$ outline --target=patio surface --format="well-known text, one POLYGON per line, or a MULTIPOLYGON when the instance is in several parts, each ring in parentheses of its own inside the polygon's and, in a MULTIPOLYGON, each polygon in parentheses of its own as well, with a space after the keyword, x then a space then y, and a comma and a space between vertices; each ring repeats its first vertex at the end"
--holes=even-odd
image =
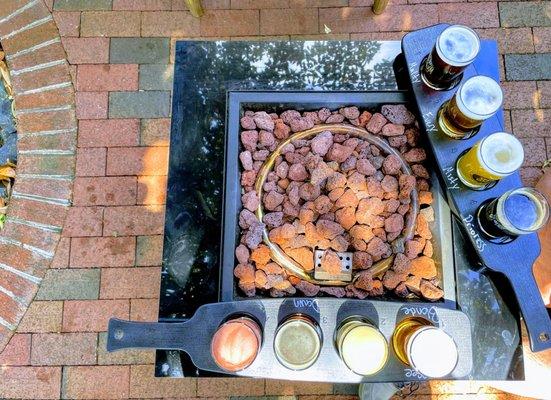
MULTIPOLYGON (((56 254, 35 298, 5 350, 0 355, 0 398, 81 399, 139 398, 211 398, 275 396, 296 396, 305 400, 323 398, 347 399, 353 395, 353 386, 242 379, 154 379, 154 354, 151 350, 108 354, 105 350, 105 331, 109 317, 149 321, 157 319, 170 116, 173 50, 175 40, 189 38, 241 40, 274 39, 349 39, 398 40, 409 30, 441 22, 471 25, 483 38, 496 38, 499 42, 507 123, 525 145, 526 158, 522 173, 526 183, 533 184, 541 174, 540 167, 551 155, 551 1, 393 0, 384 14, 376 17, 369 11, 373 0, 203 0, 205 15, 197 20, 187 12, 183 0, 45 0, 59 30, 74 84, 78 135, 73 200, 56 254), (324 35, 325 26, 333 31, 324 35)), ((428 398, 430 393, 439 398, 518 398, 476 383, 441 382, 423 386, 407 398, 428 398)), ((1 9, 29 1, 1 0, 1 9)))

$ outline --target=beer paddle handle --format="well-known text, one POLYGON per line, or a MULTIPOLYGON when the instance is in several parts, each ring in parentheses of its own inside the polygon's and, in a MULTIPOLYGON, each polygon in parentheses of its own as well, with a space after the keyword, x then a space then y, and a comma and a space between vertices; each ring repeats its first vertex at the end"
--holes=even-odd
POLYGON ((530 346, 533 353, 551 348, 551 318, 541 297, 540 292, 533 275, 531 265, 530 268, 519 269, 507 274, 517 298, 527 329, 530 341, 530 346))

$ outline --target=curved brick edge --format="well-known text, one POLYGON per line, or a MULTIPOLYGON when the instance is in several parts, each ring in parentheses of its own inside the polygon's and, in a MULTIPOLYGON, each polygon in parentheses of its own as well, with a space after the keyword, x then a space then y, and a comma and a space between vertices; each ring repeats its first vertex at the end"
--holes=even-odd
POLYGON ((17 176, 12 198, 9 205, 5 227, 0 233, 0 353, 6 345, 35 295, 42 279, 54 256, 71 199, 74 174, 77 130, 74 91, 65 52, 61 44, 58 30, 50 12, 42 0, 12 0, 0 2, 0 41, 5 52, 15 94, 16 117, 18 133, 18 161, 17 176))

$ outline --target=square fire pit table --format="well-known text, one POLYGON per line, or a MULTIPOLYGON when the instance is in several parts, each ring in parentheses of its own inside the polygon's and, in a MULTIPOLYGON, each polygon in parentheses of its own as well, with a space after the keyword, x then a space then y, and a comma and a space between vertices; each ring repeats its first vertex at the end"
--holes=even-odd
MULTIPOLYGON (((222 292, 222 260, 224 220, 224 183, 229 93, 242 91, 351 92, 359 94, 366 92, 399 93, 407 101, 405 80, 399 60, 400 41, 334 41, 218 42, 181 41, 176 43, 176 48, 168 186, 159 322, 179 322, 190 318, 201 305, 225 300, 226 295, 222 292)), ((523 365, 520 338, 519 318, 508 281, 500 276, 480 270, 477 260, 469 258, 473 252, 456 222, 451 218, 448 229, 454 246, 450 253, 452 269, 451 287, 446 287, 447 307, 458 308, 470 318, 473 349, 473 367, 468 378, 479 380, 523 379, 523 365)), ((155 375, 176 377, 191 376, 214 376, 212 372, 198 370, 184 352, 158 350, 155 375)), ((483 41, 481 50, 497 58, 497 47, 494 41, 483 41)), ((478 70, 498 80, 497 69, 491 66, 477 65, 478 70)))

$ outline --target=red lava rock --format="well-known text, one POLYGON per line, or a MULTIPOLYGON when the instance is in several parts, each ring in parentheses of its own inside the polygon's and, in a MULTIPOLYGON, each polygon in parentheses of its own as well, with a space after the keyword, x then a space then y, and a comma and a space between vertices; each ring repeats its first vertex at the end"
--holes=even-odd
POLYGON ((289 171, 289 164, 286 162, 284 161, 280 163, 275 169, 276 174, 282 179, 284 179, 286 178, 289 171))
POLYGON ((323 214, 328 213, 331 209, 333 205, 331 201, 327 196, 323 195, 322 195, 315 199, 314 201, 315 209, 318 213, 323 214))
POLYGON ((426 153, 424 149, 420 148, 414 148, 403 154, 403 158, 409 163, 417 163, 425 160, 426 158, 426 153))
POLYGON ((386 192, 393 192, 398 190, 398 180, 394 177, 390 175, 386 175, 381 182, 382 189, 386 192))
POLYGON ((289 240, 285 245, 286 248, 291 248, 291 249, 309 246, 309 243, 305 236, 306 235, 297 235, 289 240))
POLYGON ((429 225, 424 215, 420 213, 417 218, 416 227, 416 231, 414 232, 422 238, 426 239, 430 239, 432 238, 432 234, 430 230, 429 225))
POLYGON ((280 116, 283 122, 289 125, 292 120, 296 119, 301 118, 301 115, 298 111, 294 110, 285 110, 280 116))
POLYGON ((420 205, 427 204, 429 205, 432 204, 433 200, 432 192, 428 191, 419 191, 418 196, 420 205))
POLYGON ((354 170, 356 167, 357 158, 353 156, 349 156, 341 165, 341 171, 346 172, 354 170))
POLYGON ((383 173, 385 174, 392 175, 396 175, 400 174, 401 170, 401 163, 400 159, 396 156, 392 154, 386 157, 383 162, 382 169, 383 173))
POLYGON ((295 206, 287 200, 283 202, 283 212, 286 218, 298 218, 299 214, 299 210, 300 210, 298 206, 295 206))
POLYGON ((370 271, 364 270, 366 271, 361 271, 357 273, 356 278, 357 278, 353 285, 353 286, 362 290, 368 291, 372 289, 373 287, 373 278, 370 271))
POLYGON ((377 176, 372 177, 367 177, 366 181, 367 185, 367 195, 379 198, 383 198, 384 196, 384 192, 382 188, 381 182, 377 179, 377 176))
POLYGON ((308 223, 313 221, 314 219, 314 212, 311 210, 302 208, 299 212, 299 219, 302 224, 305 225, 308 223))
POLYGON ((402 104, 395 105, 383 105, 381 108, 381 113, 391 122, 395 124, 399 124, 406 125, 412 124, 415 120, 414 115, 402 104))
POLYGON ((250 116, 245 116, 240 119, 240 121, 241 127, 246 130, 255 130, 257 127, 252 117, 250 116))
POLYGON ((325 123, 330 124, 341 123, 343 122, 345 117, 343 115, 339 114, 333 114, 327 118, 325 122, 325 123))
POLYGON ((415 294, 420 295, 420 289, 421 277, 413 275, 411 275, 406 279, 405 284, 406 288, 411 292, 415 294))
POLYGON ((268 264, 271 260, 270 251, 269 249, 266 245, 262 244, 255 249, 251 252, 251 256, 250 257, 251 261, 254 261, 256 266, 259 267, 259 266, 268 264))
POLYGON ((272 212, 264 215, 263 220, 267 227, 271 229, 282 225, 283 221, 283 212, 272 212))
POLYGON ((354 149, 344 146, 338 143, 333 143, 328 151, 326 155, 326 160, 331 161, 335 161, 341 163, 345 161, 352 153, 354 149))
POLYGON ((359 126, 364 127, 366 126, 370 119, 371 119, 372 115, 371 113, 367 111, 363 111, 360 115, 358 120, 359 124, 359 126))
POLYGON ((259 135, 259 142, 261 145, 265 147, 269 147, 275 144, 275 138, 273 133, 269 131, 265 130, 260 130, 259 135))
POLYGON ((307 182, 308 183, 303 183, 300 187, 299 192, 300 198, 301 198, 307 201, 312 201, 316 199, 320 194, 320 187, 307 182))
POLYGON ((338 172, 336 172, 328 178, 326 185, 326 190, 331 191, 337 188, 342 188, 346 186, 347 180, 345 175, 338 172))
POLYGON ((384 212, 384 203, 380 198, 376 197, 371 197, 363 199, 359 202, 358 207, 356 211, 356 220, 361 224, 366 224, 371 216, 380 214, 384 212))
POLYGON ((341 272, 341 264, 339 256, 335 252, 331 250, 326 250, 323 255, 321 261, 320 265, 321 270, 325 271, 331 274, 337 274, 341 272))
POLYGON ((354 191, 354 193, 366 192, 367 190, 367 184, 365 176, 360 173, 356 171, 355 171, 350 174, 350 175, 347 180, 347 186, 354 191))
POLYGON ((237 259, 239 264, 247 264, 249 260, 250 254, 248 248, 242 244, 241 244, 236 247, 235 253, 236 259, 237 259))
POLYGON ((253 117, 253 119, 256 125, 259 129, 271 132, 273 132, 274 128, 274 122, 270 115, 269 116, 266 112, 260 111, 262 112, 256 112, 253 117))
POLYGON ((288 178, 292 180, 301 182, 307 179, 308 177, 308 173, 305 168, 304 165, 300 164, 294 164, 289 167, 288 176, 288 178))
POLYGON ((241 185, 244 186, 253 186, 256 180, 256 172, 254 171, 243 171, 241 175, 241 185))
POLYGON ((399 236, 400 236, 401 232, 402 231, 399 231, 395 232, 388 232, 386 235, 388 243, 389 242, 391 242, 399 236))
POLYGON ((390 246, 378 237, 373 237, 367 246, 367 252, 375 259, 379 259, 384 255, 390 250, 390 246))
POLYGON ((330 243, 330 248, 331 248, 337 252, 345 252, 347 251, 350 244, 348 240, 343 236, 341 235, 337 235, 330 243))
POLYGON ((418 129, 414 128, 410 128, 405 131, 406 139, 407 137, 407 142, 409 145, 413 147, 417 146, 420 135, 418 129))
POLYGON ((360 112, 358 108, 359 107, 353 106, 351 107, 344 107, 340 109, 339 108, 339 113, 343 115, 345 118, 350 119, 355 119, 359 117, 360 116, 360 112))
POLYGON ((428 257, 432 257, 433 255, 433 246, 430 240, 427 240, 425 246, 423 250, 423 255, 427 256, 428 257))
POLYGON ((313 252, 309 248, 305 247, 300 247, 302 248, 290 249, 284 251, 292 258, 306 271, 311 271, 314 269, 314 265, 313 252))
POLYGON ((283 274, 284 271, 283 268, 276 263, 274 262, 268 262, 267 264, 263 265, 261 264, 257 265, 257 268, 262 270, 267 274, 283 274))
POLYGON ((364 299, 369 295, 368 291, 363 290, 358 288, 351 284, 352 285, 348 285, 345 287, 346 297, 351 297, 361 299, 359 300, 364 299))
POLYGON ((303 117, 299 117, 301 118, 294 119, 289 122, 290 127, 292 132, 300 132, 311 128, 315 125, 311 119, 303 117))
POLYGON ((385 209, 383 210, 388 213, 392 213, 396 212, 399 206, 400 206, 400 202, 398 200, 394 199, 389 199, 384 202, 385 209))
MULTIPOLYGON (((387 242, 387 238, 385 230, 382 228, 377 227, 372 230, 373 234, 377 237, 381 239, 383 242, 387 242)), ((369 225, 372 226, 373 228, 373 225, 369 225)), ((383 220, 384 222, 384 219, 383 220)))
POLYGON ((274 136, 279 140, 283 140, 288 138, 290 134, 290 127, 280 120, 279 120, 275 122, 274 132, 274 136))
POLYGON ((320 291, 320 287, 318 286, 303 280, 302 280, 297 284, 295 285, 296 289, 300 290, 305 296, 310 297, 316 296, 319 292, 320 291))
POLYGON ((252 155, 250 151, 247 150, 240 153, 239 157, 244 170, 253 170, 253 162, 252 155))
POLYGON ((400 188, 399 197, 400 201, 404 200, 409 199, 411 193, 414 189, 416 185, 416 180, 414 176, 404 174, 399 176, 399 190, 400 188))
POLYGON ((410 259, 403 254, 398 252, 395 256, 393 263, 392 268, 396 273, 401 274, 408 273, 410 269, 411 262, 410 259))
POLYGON ((404 215, 409 212, 409 208, 410 208, 409 204, 402 204, 398 207, 397 211, 399 214, 404 215))
POLYGON ((311 172, 310 178, 310 182, 315 185, 323 185, 328 178, 335 174, 335 171, 328 166, 325 162, 321 161, 311 172))
POLYGON ((255 286, 260 289, 267 289, 268 287, 268 281, 267 276, 265 272, 261 270, 256 270, 255 273, 255 286))
POLYGON ((422 165, 418 164, 415 164, 411 166, 412 171, 415 176, 420 178, 429 179, 430 177, 428 172, 426 168, 422 165))
POLYGON ((376 134, 380 132, 383 127, 387 122, 386 118, 381 114, 380 113, 376 113, 374 114, 373 114, 369 121, 366 125, 366 129, 370 132, 376 134))
POLYGON ((253 153, 253 159, 257 161, 262 161, 266 160, 269 154, 269 151, 267 150, 258 150, 253 153))
POLYGON ((335 213, 335 221, 341 225, 346 231, 353 227, 356 223, 356 212, 355 207, 345 207, 338 209, 335 213))
POLYGON ((314 125, 322 123, 317 112, 304 112, 302 116, 310 120, 314 123, 314 125))
POLYGON ((269 239, 273 242, 279 244, 283 244, 288 240, 293 238, 296 234, 296 228, 292 225, 287 223, 279 227, 273 228, 269 233, 269 239))
POLYGON ((356 195, 352 189, 346 189, 343 195, 339 197, 335 204, 336 209, 337 208, 350 207, 356 208, 354 207, 358 206, 359 201, 356 195))
POLYGON ((326 122, 327 119, 330 115, 331 117, 331 111, 327 108, 323 108, 318 111, 318 116, 321 122, 326 122))
POLYGON ((350 236, 354 239, 361 240, 367 243, 374 237, 373 229, 366 225, 355 225, 349 230, 350 236))
POLYGON ((404 298, 409 295, 409 292, 404 282, 402 282, 395 288, 394 293, 398 296, 404 298))
POLYGON ((266 283, 264 288, 267 289, 273 288, 284 281, 284 277, 280 275, 270 274, 266 274, 266 283))
POLYGON ((291 153, 291 152, 285 154, 285 160, 291 164, 302 164, 306 161, 305 160, 304 156, 296 151, 291 153))
POLYGON ((421 256, 411 261, 410 269, 410 273, 416 276, 427 279, 431 279, 436 277, 437 273, 436 266, 434 260, 425 256, 421 256))
POLYGON ((410 259, 415 259, 422 251, 424 247, 424 244, 416 240, 408 240, 405 244, 405 255, 410 259))
POLYGON ((333 143, 333 134, 329 131, 323 131, 314 137, 311 141, 311 148, 313 153, 322 156, 322 157, 326 155, 329 149, 333 143))
POLYGON ((249 230, 245 236, 245 243, 249 249, 253 250, 258 247, 258 246, 262 241, 262 233, 265 225, 258 222, 250 226, 249 230))
POLYGON ((247 229, 251 226, 259 222, 255 215, 250 211, 246 209, 242 209, 239 216, 239 224, 242 229, 247 229))
POLYGON ((401 232, 404 227, 404 221, 403 217, 399 214, 395 213, 397 214, 392 214, 392 215, 385 219, 384 226, 385 231, 390 233, 397 232, 401 232))
POLYGON ((420 291, 422 296, 427 299, 431 301, 436 301, 442 298, 444 294, 442 289, 441 289, 434 285, 430 282, 424 279, 422 279, 420 285, 420 291))
POLYGON ((377 170, 376 169, 371 162, 367 159, 359 159, 356 163, 356 168, 358 172, 364 175, 369 176, 374 175, 377 170))
POLYGON ((322 286, 319 291, 323 293, 325 293, 335 297, 340 298, 344 297, 346 294, 346 292, 344 288, 340 287, 322 286))
POLYGON ((266 209, 272 211, 276 209, 276 207, 283 203, 284 197, 283 195, 274 191, 267 193, 264 198, 264 205, 266 209))
POLYGON ((406 280, 406 275, 404 274, 399 274, 392 270, 387 270, 384 275, 383 280, 383 284, 386 288, 390 290, 394 289, 402 282, 406 280))
POLYGON ((281 154, 285 156, 289 153, 293 153, 295 150, 295 148, 293 144, 292 143, 288 143, 282 147, 281 150, 281 154))
POLYGON ((259 199, 256 192, 254 191, 250 191, 242 196, 242 203, 245 208, 252 212, 256 211, 260 203, 259 199))
POLYGON ((417 184, 417 190, 420 191, 428 191, 430 190, 430 186, 427 180, 426 179, 418 178, 417 181, 416 186, 417 184))
POLYGON ((238 264, 234 269, 234 276, 244 282, 254 282, 255 278, 255 269, 253 265, 251 264, 238 264))
POLYGON ((397 136, 404 135, 405 129, 403 125, 398 125, 390 123, 388 123, 382 127, 381 134, 381 135, 389 137, 393 137, 397 136))
POLYGON ((399 148, 407 143, 407 137, 404 135, 400 135, 398 136, 389 137, 388 139, 389 143, 392 147, 399 148))
POLYGON ((255 296, 256 292, 255 284, 254 281, 250 282, 244 282, 240 280, 238 284, 238 285, 240 289, 247 297, 251 297, 255 296))
POLYGON ((372 266, 373 262, 371 255, 364 251, 357 251, 353 253, 353 269, 367 269, 372 266))
POLYGON ((331 240, 337 236, 344 233, 344 229, 337 223, 332 221, 326 220, 319 220, 316 224, 316 229, 319 236, 326 239, 331 240))
POLYGON ((345 190, 344 188, 337 188, 329 192, 328 196, 331 201, 335 202, 344 194, 345 190))

